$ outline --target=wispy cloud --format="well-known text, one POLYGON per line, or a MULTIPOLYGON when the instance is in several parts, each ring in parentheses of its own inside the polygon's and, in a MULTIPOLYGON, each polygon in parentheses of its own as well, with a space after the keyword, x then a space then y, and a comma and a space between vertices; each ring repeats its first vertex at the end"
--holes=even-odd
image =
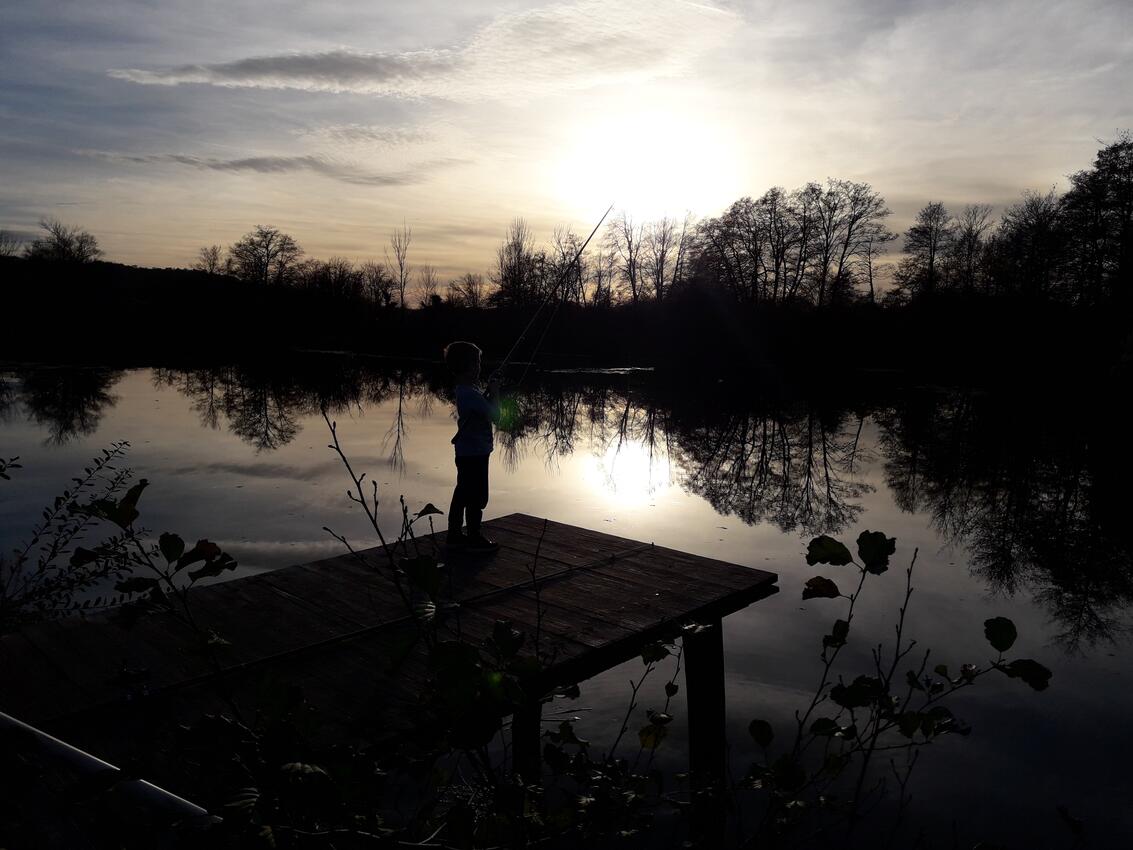
POLYGON ((604 0, 581 0, 502 16, 477 31, 465 45, 456 48, 390 53, 341 49, 246 58, 224 63, 183 65, 165 69, 114 69, 107 72, 115 78, 151 85, 205 84, 226 87, 243 87, 468 100, 519 98, 627 80, 678 74, 688 69, 696 57, 728 36, 740 22, 736 14, 706 5, 673 0, 624 0, 613 4, 604 0))
POLYGON ((390 146, 418 144, 432 140, 434 136, 432 132, 418 127, 385 126, 353 124, 340 124, 294 130, 295 135, 317 141, 343 145, 390 146))
POLYGON ((374 186, 401 186, 420 183, 437 170, 462 164, 467 164, 468 160, 457 158, 443 158, 417 163, 401 170, 381 173, 368 171, 357 166, 314 155, 284 156, 259 156, 225 159, 173 153, 155 154, 131 154, 101 151, 81 151, 82 154, 112 162, 140 164, 176 164, 204 170, 235 173, 244 172, 274 175, 301 172, 308 172, 355 185, 374 186))

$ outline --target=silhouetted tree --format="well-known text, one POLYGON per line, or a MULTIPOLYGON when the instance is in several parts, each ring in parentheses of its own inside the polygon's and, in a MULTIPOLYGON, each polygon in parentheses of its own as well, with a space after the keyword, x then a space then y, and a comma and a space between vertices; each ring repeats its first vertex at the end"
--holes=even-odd
POLYGON ((411 268, 407 258, 408 251, 412 238, 412 229, 403 223, 402 227, 391 234, 389 244, 393 254, 392 259, 387 251, 386 262, 389 272, 395 283, 400 307, 404 309, 406 305, 406 292, 410 276, 411 268))
POLYGON ((214 244, 199 249, 196 261, 192 267, 196 270, 210 274, 222 274, 226 272, 223 248, 219 245, 214 244))
POLYGON ((1054 295, 1061 287, 1067 254, 1068 236, 1061 197, 1052 189, 1046 193, 1026 192, 1022 200, 1008 207, 1004 214, 991 245, 993 269, 996 279, 996 286, 1003 291, 1031 298, 1054 295))
POLYGON ((919 211, 915 223, 905 234, 905 257, 898 266, 896 280, 898 288, 912 295, 932 294, 937 288, 940 281, 942 260, 952 241, 955 233, 955 222, 942 202, 930 202, 919 211))
POLYGON ((975 292, 983 267, 983 256, 985 248, 985 235, 990 227, 991 206, 986 204, 968 204, 955 220, 955 229, 950 254, 946 259, 954 285, 966 293, 975 292))
POLYGON ((56 262, 81 263, 91 262, 101 256, 102 252, 94 235, 76 226, 69 226, 52 217, 40 220, 39 225, 44 234, 32 242, 25 251, 25 255, 28 259, 56 262))
POLYGON ((11 257, 17 255, 22 244, 22 240, 17 237, 9 231, 5 230, 0 230, 0 257, 11 257))
POLYGON ((1073 301, 1085 303, 1117 302, 1126 307, 1133 306, 1133 175, 1133 135, 1124 130, 1117 139, 1100 150, 1091 169, 1081 171, 1071 176, 1071 188, 1063 199, 1064 222, 1070 233, 1068 270, 1072 278, 1071 291, 1073 301))
POLYGON ((229 250, 233 273, 242 280, 264 286, 272 285, 279 286, 290 282, 291 273, 304 252, 292 237, 271 226, 257 225, 254 229, 231 246, 229 250))
POLYGON ((439 299, 439 282, 436 269, 430 265, 423 265, 418 270, 418 286, 419 290, 418 301, 418 307, 432 307, 439 299))
POLYGON ((636 303, 641 295, 640 277, 641 273, 642 228, 634 224, 628 213, 622 212, 620 218, 611 221, 607 228, 607 241, 611 251, 619 257, 619 273, 623 286, 628 289, 631 301, 636 303))
POLYGON ((397 285, 387 268, 382 264, 372 261, 366 261, 361 267, 361 273, 366 294, 370 301, 380 307, 389 307, 395 304, 397 285))
POLYGON ((491 273, 491 279, 496 288, 492 296, 494 303, 504 305, 523 305, 537 302, 543 298, 543 277, 544 258, 536 252, 531 231, 525 219, 517 216, 507 227, 503 243, 497 250, 495 267, 491 273))
POLYGON ((485 281, 483 275, 469 272, 449 283, 448 291, 448 302, 453 305, 476 309, 486 306, 487 296, 485 281))

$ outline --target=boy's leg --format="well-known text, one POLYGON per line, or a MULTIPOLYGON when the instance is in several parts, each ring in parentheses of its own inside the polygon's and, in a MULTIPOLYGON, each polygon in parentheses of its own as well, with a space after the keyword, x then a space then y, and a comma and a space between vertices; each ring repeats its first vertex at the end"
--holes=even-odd
POLYGON ((469 459, 466 467, 467 501, 465 508, 468 524, 468 531, 469 537, 479 537, 483 510, 487 502, 487 484, 488 462, 489 456, 477 456, 469 459))
POLYGON ((475 457, 476 465, 470 468, 467 480, 469 484, 466 509, 469 525, 468 546, 475 551, 491 552, 498 549, 498 544, 484 537, 479 530, 483 511, 488 501, 488 473, 490 456, 475 457))
POLYGON ((460 535, 464 522, 465 511, 468 506, 466 474, 464 465, 462 463, 463 458, 456 458, 457 472, 457 482, 453 492, 448 518, 448 531, 450 539, 454 539, 460 535))

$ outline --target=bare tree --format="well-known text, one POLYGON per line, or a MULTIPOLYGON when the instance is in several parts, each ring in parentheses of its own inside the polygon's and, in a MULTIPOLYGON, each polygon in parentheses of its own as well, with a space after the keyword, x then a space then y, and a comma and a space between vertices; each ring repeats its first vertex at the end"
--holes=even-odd
POLYGON ((500 304, 525 304, 540 300, 544 294, 543 258, 535 251, 533 235, 525 219, 517 217, 508 225, 503 243, 497 250, 495 267, 491 273, 491 279, 497 288, 492 297, 500 304))
POLYGON ((396 299, 396 283, 390 273, 384 265, 373 261, 368 261, 362 265, 361 272, 366 295, 373 303, 381 307, 391 307, 396 299))
POLYGON ((423 265, 418 270, 418 279, 419 295, 418 304, 421 308, 432 306, 439 301, 440 296, 438 295, 439 285, 437 270, 432 265, 423 265))
POLYGON ((93 261, 103 254, 93 234, 76 226, 69 226, 53 218, 44 218, 39 223, 40 228, 44 231, 44 235, 32 242, 25 251, 27 259, 84 263, 93 261))
POLYGON ((673 255, 676 249, 676 231, 675 222, 666 216, 659 220, 651 223, 646 228, 643 242, 645 275, 652 287, 654 298, 660 303, 668 292, 673 263, 673 255))
POLYGON ((282 285, 290 282, 293 271, 303 253, 294 238, 274 227, 258 225, 229 249, 233 272, 241 279, 261 285, 282 285))
POLYGON ((198 251, 197 259, 192 268, 210 274, 222 274, 225 270, 225 265, 222 246, 214 244, 214 245, 203 247, 198 251))
POLYGON ((587 262, 581 254, 582 240, 570 229, 559 226, 554 229, 552 242, 553 258, 548 264, 548 289, 558 288, 554 294, 564 303, 572 301, 579 304, 585 304, 585 281, 587 274, 587 262))
POLYGON ((11 257, 17 254, 22 244, 22 240, 17 237, 9 231, 4 230, 0 230, 0 257, 11 257))
POLYGON ((623 212, 620 219, 613 220, 608 226, 607 237, 611 249, 619 258, 619 272, 624 285, 628 287, 632 302, 636 303, 640 296, 640 258, 642 243, 642 228, 635 225, 627 213, 623 212))
POLYGON ((486 285, 483 275, 476 273, 469 272, 449 283, 448 289, 448 301, 455 306, 461 306, 474 309, 478 309, 485 306, 486 296, 486 285))
POLYGON ((952 240, 955 230, 953 218, 942 202, 929 202, 918 213, 916 222, 906 233, 905 246, 906 256, 899 265, 897 272, 898 286, 904 290, 921 294, 933 293, 939 285, 941 260, 952 240))
POLYGON ((393 253, 392 260, 387 250, 386 257, 386 264, 395 282, 399 299, 399 305, 403 310, 406 306, 406 292, 411 269, 407 259, 407 255, 412 236, 412 229, 403 223, 401 228, 392 232, 389 241, 390 249, 393 253))
POLYGON ((611 252, 600 249, 592 262, 588 264, 590 276, 589 280, 591 287, 589 302, 592 306, 603 307, 610 306, 613 302, 613 285, 617 271, 617 257, 611 252))
POLYGON ((987 204, 968 204, 956 219, 955 237, 952 244, 955 270, 959 286, 967 293, 975 289, 980 259, 985 242, 985 235, 990 227, 991 206, 987 204))

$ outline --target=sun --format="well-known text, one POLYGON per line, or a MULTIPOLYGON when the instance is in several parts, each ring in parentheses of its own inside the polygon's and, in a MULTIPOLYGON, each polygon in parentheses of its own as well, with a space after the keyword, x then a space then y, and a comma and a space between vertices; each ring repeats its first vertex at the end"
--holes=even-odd
POLYGON ((687 211, 699 216, 715 214, 733 199, 743 182, 743 164, 733 141, 718 125, 693 113, 656 109, 611 115, 587 122, 583 127, 570 131, 561 156, 553 163, 556 192, 562 202, 576 208, 589 208, 611 202, 638 220, 683 216, 687 211))
POLYGON ((642 507, 653 502, 659 494, 671 486, 670 461, 663 445, 650 446, 641 441, 629 439, 621 442, 613 441, 604 451, 591 456, 586 463, 584 477, 592 492, 602 493, 613 503, 622 508, 642 507))

